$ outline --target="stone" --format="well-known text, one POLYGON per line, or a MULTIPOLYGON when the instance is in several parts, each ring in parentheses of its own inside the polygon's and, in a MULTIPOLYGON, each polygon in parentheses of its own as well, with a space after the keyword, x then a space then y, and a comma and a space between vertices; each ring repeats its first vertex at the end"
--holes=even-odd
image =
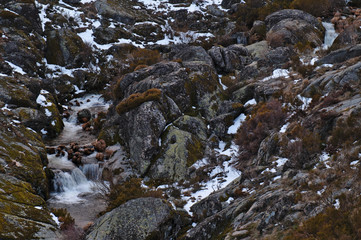
POLYGON ((289 19, 290 21, 295 20, 301 20, 306 22, 312 26, 320 31, 324 31, 324 29, 321 22, 316 18, 310 14, 300 10, 292 9, 285 9, 273 13, 267 16, 265 20, 266 25, 268 31, 280 22, 286 19, 289 19))
POLYGON ((357 44, 357 45, 347 47, 333 51, 327 55, 316 62, 317 65, 327 64, 331 64, 340 63, 349 60, 349 59, 361 56, 361 44, 357 44))
POLYGON ((113 239, 126 240, 131 239, 144 240, 153 236, 154 239, 171 239, 176 237, 176 233, 179 231, 180 225, 180 221, 178 218, 177 214, 174 214, 172 208, 164 200, 157 198, 139 198, 131 200, 107 213, 98 219, 91 228, 85 239, 90 240, 107 240, 113 239))
POLYGON ((107 146, 105 141, 102 139, 98 140, 97 140, 91 144, 94 146, 94 147, 96 151, 100 152, 104 152, 106 148, 106 146, 107 146))
POLYGON ((150 176, 154 179, 167 179, 175 181, 185 180, 188 173, 188 168, 197 160, 201 159, 203 155, 204 147, 202 143, 197 136, 185 131, 178 129, 174 127, 170 127, 167 134, 164 138, 164 143, 161 144, 164 145, 164 150, 160 152, 160 156, 153 165, 150 170, 150 176))
POLYGON ((104 161, 104 154, 102 153, 97 153, 96 155, 96 159, 99 161, 104 161))
POLYGON ((91 118, 91 116, 92 118, 91 113, 89 109, 84 109, 80 110, 77 114, 77 118, 80 123, 84 123, 88 122, 91 118))

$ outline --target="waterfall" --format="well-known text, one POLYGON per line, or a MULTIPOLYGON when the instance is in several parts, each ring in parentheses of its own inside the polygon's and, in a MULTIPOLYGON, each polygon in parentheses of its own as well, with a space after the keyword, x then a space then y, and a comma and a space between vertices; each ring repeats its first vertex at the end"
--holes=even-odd
POLYGON ((322 22, 322 24, 326 30, 325 35, 324 43, 322 47, 322 48, 326 50, 331 46, 338 35, 338 33, 336 33, 334 26, 332 23, 324 22, 322 22))
POLYGON ((81 170, 86 177, 87 179, 95 181, 100 179, 101 175, 101 169, 98 163, 93 163, 95 164, 86 164, 80 167, 81 170))
POLYGON ((54 190, 57 192, 62 192, 75 190, 79 187, 77 186, 85 185, 89 182, 88 181, 86 177, 83 173, 79 168, 74 168, 70 173, 68 172, 58 171, 55 175, 53 182, 54 190))

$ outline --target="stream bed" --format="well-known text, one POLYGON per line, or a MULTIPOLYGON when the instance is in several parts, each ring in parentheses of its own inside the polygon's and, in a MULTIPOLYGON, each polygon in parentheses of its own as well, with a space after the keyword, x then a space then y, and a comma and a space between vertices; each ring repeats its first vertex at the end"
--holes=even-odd
POLYGON ((61 134, 55 139, 47 143, 47 148, 55 148, 58 154, 48 154, 48 158, 49 162, 48 167, 53 171, 54 175, 52 182, 52 190, 50 199, 47 201, 49 208, 65 208, 75 220, 75 225, 82 228, 95 220, 98 214, 106 208, 105 194, 109 186, 101 179, 102 173, 103 162, 96 160, 96 152, 92 144, 97 138, 89 132, 83 130, 81 125, 77 119, 77 113, 83 109, 89 109, 94 118, 99 112, 106 112, 109 106, 100 95, 88 95, 82 98, 75 99, 71 101, 72 105, 69 109, 70 116, 66 119, 63 119, 64 124, 64 128, 61 134), (70 160, 69 149, 79 149, 79 151, 86 149, 94 151, 89 154, 83 154, 81 157, 81 164, 75 164, 70 160))

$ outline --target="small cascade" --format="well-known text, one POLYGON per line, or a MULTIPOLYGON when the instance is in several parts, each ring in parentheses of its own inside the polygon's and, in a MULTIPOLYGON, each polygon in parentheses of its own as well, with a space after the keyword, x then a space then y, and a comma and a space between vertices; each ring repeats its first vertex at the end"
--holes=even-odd
POLYGON ((338 34, 335 30, 334 25, 331 23, 326 22, 322 22, 322 24, 324 27, 326 31, 325 34, 324 44, 323 44, 322 48, 326 50, 330 47, 331 47, 335 39, 337 38, 338 34))
POLYGON ((101 176, 102 170, 97 162, 92 164, 86 164, 80 167, 80 168, 82 172, 86 177, 89 180, 95 181, 99 180, 101 176))
POLYGON ((73 191, 82 185, 87 185, 88 180, 82 171, 78 168, 74 168, 71 172, 66 172, 60 171, 56 173, 54 178, 53 181, 53 185, 55 192, 58 192, 73 191))
POLYGON ((70 117, 63 120, 65 126, 61 134, 55 139, 48 143, 48 148, 52 150, 52 154, 48 154, 48 158, 49 162, 48 166, 54 173, 54 177, 52 180, 53 191, 50 193, 51 197, 48 201, 49 208, 65 208, 75 220, 77 226, 83 227, 96 219, 98 213, 104 210, 106 205, 103 195, 107 190, 107 182, 100 183, 104 162, 99 162, 96 158, 96 152, 92 147, 92 142, 97 138, 89 132, 83 130, 81 125, 77 121, 77 112, 85 108, 89 110, 95 116, 100 112, 106 112, 109 106, 99 95, 88 95, 82 98, 72 100, 72 105, 69 109, 70 117), (74 159, 74 155, 80 157, 74 159), (87 210, 92 209, 92 211, 87 210))

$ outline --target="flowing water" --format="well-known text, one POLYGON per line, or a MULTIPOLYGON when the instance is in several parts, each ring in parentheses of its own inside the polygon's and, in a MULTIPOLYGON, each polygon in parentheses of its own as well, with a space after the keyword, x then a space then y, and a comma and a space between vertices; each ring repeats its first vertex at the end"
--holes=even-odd
MULTIPOLYGON (((53 190, 51 193, 51 197, 48 201, 49 208, 66 208, 71 215, 75 220, 75 224, 80 227, 83 227, 96 219, 98 213, 104 210, 106 206, 105 200, 103 196, 106 191, 107 187, 106 183, 101 183, 102 162, 98 163, 95 157, 96 152, 82 158, 83 165, 78 167, 70 160, 68 160, 68 153, 64 150, 64 155, 58 157, 54 154, 48 154, 48 158, 49 162, 48 166, 54 173, 54 179, 52 180, 53 190)), ((78 101, 80 105, 71 107, 69 119, 64 119, 64 129, 59 136, 47 145, 55 147, 60 145, 69 146, 70 143, 74 142, 79 144, 79 146, 90 145, 97 137, 83 130, 80 124, 77 123, 77 112, 85 108, 89 109, 92 114, 96 114, 102 111, 106 112, 109 106, 99 95, 90 95, 79 99, 73 100, 72 102, 78 101)))
POLYGON ((337 38, 338 34, 335 30, 334 25, 332 23, 326 22, 322 22, 322 24, 324 27, 326 31, 325 34, 324 44, 323 44, 322 48, 326 50, 330 47, 331 47, 335 39, 337 38))

